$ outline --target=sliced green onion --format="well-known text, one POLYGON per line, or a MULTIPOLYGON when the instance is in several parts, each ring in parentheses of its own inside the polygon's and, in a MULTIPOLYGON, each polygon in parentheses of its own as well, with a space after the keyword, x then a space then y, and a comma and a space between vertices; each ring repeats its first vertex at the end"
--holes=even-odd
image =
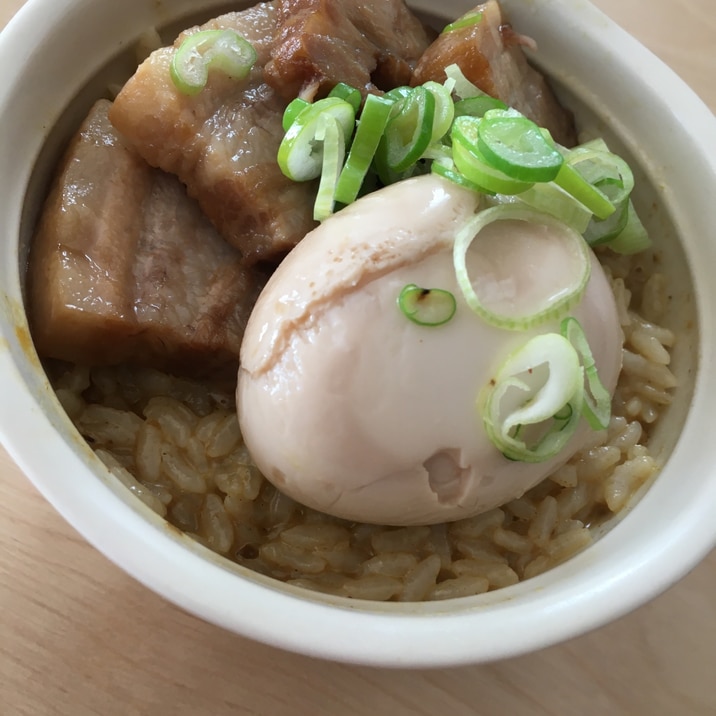
POLYGON ((532 463, 545 461, 557 455, 564 447, 576 429, 582 408, 584 379, 577 352, 567 339, 557 333, 547 333, 532 338, 505 361, 494 378, 478 399, 481 404, 484 427, 490 440, 508 459, 532 463))
POLYGON ((462 187, 493 197, 492 203, 529 207, 557 219, 579 232, 590 245, 604 244, 617 251, 630 254, 651 245, 629 199, 635 180, 627 163, 609 150, 603 139, 592 140, 570 150, 555 143, 548 130, 486 93, 469 81, 456 63, 446 67, 444 84, 429 81, 418 87, 400 86, 386 92, 384 96, 368 95, 357 123, 356 112, 360 110, 361 92, 345 83, 337 83, 327 98, 312 104, 298 97, 287 106, 283 118, 285 134, 279 150, 278 162, 284 174, 297 181, 307 181, 328 172, 315 208, 320 218, 331 214, 335 203, 350 204, 364 192, 430 171, 462 187), (317 138, 318 124, 322 111, 332 111, 341 127, 349 155, 335 183, 335 168, 345 154, 337 151, 324 156, 324 142, 317 138), (453 93, 462 99, 453 101, 453 93))
POLYGON ((596 185, 606 180, 614 180, 614 187, 620 187, 621 191, 612 197, 614 202, 618 203, 629 197, 634 187, 634 180, 633 173, 628 165, 622 158, 608 150, 597 149, 594 140, 587 145, 582 145, 566 152, 566 162, 578 169, 580 174, 591 184, 596 185))
POLYGON ((500 194, 511 195, 518 194, 531 187, 531 183, 523 182, 513 179, 491 166, 481 155, 476 147, 469 147, 459 142, 455 142, 453 146, 453 157, 455 165, 460 172, 473 184, 480 187, 483 192, 489 194, 500 194))
POLYGON ((358 89, 343 82, 338 82, 328 94, 329 97, 336 97, 344 100, 348 102, 352 105, 356 114, 358 113, 362 100, 362 95, 358 89))
POLYGON ((582 413, 593 430, 599 430, 608 428, 611 415, 611 396, 600 380, 592 352, 582 326, 576 318, 568 317, 562 321, 560 328, 562 334, 572 345, 578 354, 582 364, 587 387, 584 393, 584 399, 582 407, 582 413))
POLYGON ((244 79, 255 64, 257 57, 254 47, 242 36, 230 29, 223 30, 206 30, 197 32, 187 37, 173 54, 170 69, 170 75, 174 84, 181 93, 188 95, 196 95, 206 86, 210 69, 218 70, 235 79, 244 79))
POLYGON ((506 104, 500 100, 486 95, 482 95, 459 100, 454 103, 454 112, 455 116, 461 116, 466 115, 481 118, 487 111, 491 110, 500 109, 504 110, 508 108, 506 104))
POLYGON ((277 161, 283 173, 294 181, 306 181, 320 177, 323 161, 323 143, 315 140, 323 112, 331 114, 341 126, 345 137, 350 138, 355 122, 355 114, 351 104, 338 98, 325 98, 314 103, 300 112, 284 136, 278 150, 277 161))
MULTIPOLYGON (((605 140, 601 137, 596 137, 596 138, 583 142, 574 149, 587 150, 596 150, 609 152, 610 150, 605 140)), ((575 150, 568 150, 569 154, 575 150)))
POLYGON ((564 162, 554 180, 557 184, 583 204, 596 216, 600 219, 606 219, 616 211, 615 207, 605 194, 591 184, 572 166, 568 162, 564 162))
POLYGON ((651 246, 651 240, 636 211, 631 201, 629 201, 627 207, 627 215, 626 224, 623 230, 605 246, 616 252, 627 255, 638 253, 647 249, 651 246))
POLYGON ((284 112, 282 119, 282 127, 284 132, 288 131, 288 130, 301 112, 305 109, 310 106, 311 103, 304 99, 297 97, 289 103, 284 112))
POLYGON ((440 141, 444 136, 448 134, 455 116, 455 105, 452 100, 450 86, 452 83, 441 84, 433 81, 428 81, 422 85, 433 97, 434 101, 434 116, 432 124, 432 134, 430 142, 433 143, 440 141))
POLYGON ((604 142, 591 141, 588 146, 581 146, 567 153, 566 161, 572 166, 591 184, 605 195, 615 208, 614 213, 605 219, 594 218, 585 232, 585 238, 592 246, 609 242, 622 232, 627 222, 629 198, 634 186, 634 175, 627 163, 620 157, 601 147, 604 142))
POLYGON ((341 173, 336 189, 336 200, 344 204, 351 204, 357 197, 390 117, 393 101, 376 95, 368 95, 365 102, 349 154, 341 173))
POLYGON ((454 84, 454 92, 458 98, 463 99, 475 97, 490 96, 467 79, 458 65, 454 63, 446 67, 444 71, 448 80, 454 84))
POLYGON ((451 136, 453 144, 453 159, 457 168, 468 180, 489 192, 503 194, 517 194, 529 188, 533 183, 518 180, 508 176, 490 164, 482 154, 478 146, 478 129, 481 119, 469 116, 462 116, 455 119, 451 132, 451 136))
POLYGON ((554 420, 562 423, 566 423, 573 417, 574 413, 573 405, 569 402, 563 409, 556 413, 553 417, 554 420))
POLYGON ((318 129, 316 133, 316 140, 323 143, 323 158, 320 182, 314 206, 313 220, 321 222, 333 214, 335 201, 335 191, 345 156, 345 141, 342 126, 331 113, 325 113, 321 115, 318 129))
POLYGON ((483 17, 483 13, 479 11, 468 13, 455 21, 447 25, 442 31, 443 34, 473 26, 480 23, 483 17))
POLYGON ((583 235, 587 229, 593 216, 592 212, 579 202, 575 198, 553 182, 538 183, 517 195, 496 195, 492 202, 497 203, 523 203, 532 208, 550 215, 571 227, 577 232, 583 235))
POLYGON ((434 288, 430 289, 422 288, 414 284, 408 284, 401 291, 398 297, 398 306, 402 313, 411 321, 422 326, 440 326, 450 321, 455 314, 457 305, 454 295, 449 291, 434 288))
MULTIPOLYGON (((478 315, 489 324, 509 330, 525 330, 541 324, 549 320, 558 319, 581 299, 591 274, 591 261, 588 248, 582 237, 569 226, 545 214, 520 206, 504 204, 486 209, 473 217, 457 232, 453 250, 453 257, 457 281, 468 305, 478 315), (522 221, 547 227, 555 241, 562 242, 574 265, 565 278, 565 284, 558 291, 554 286, 540 304, 531 307, 531 312, 513 313, 500 312, 485 305, 485 301, 478 296, 467 268, 467 256, 472 243, 486 226, 495 222, 506 221, 522 221)), ((485 280, 478 282, 481 292, 493 289, 485 280)))
POLYGON ((428 147, 423 154, 422 158, 447 163, 454 165, 452 154, 452 147, 446 143, 442 142, 435 142, 428 147))
POLYGON ((412 87, 403 85, 394 88, 386 92, 383 96, 387 99, 398 102, 408 97, 411 93, 413 88, 412 87))
POLYGON ((391 117, 386 127, 377 150, 388 168, 395 172, 402 172, 406 170, 419 159, 432 140, 435 111, 435 96, 422 85, 414 88, 405 96, 394 104, 391 113, 391 117))
MULTIPOLYGON (((628 201, 616 206, 615 211, 611 216, 603 220, 592 218, 589 224, 583 233, 585 239, 590 246, 595 246, 611 242, 623 231, 626 226, 628 215, 628 201)), ((607 195, 604 184, 600 183, 596 187, 607 195)))
POLYGON ((440 176, 464 188, 469 189, 477 193, 484 193, 482 188, 471 182, 462 175, 456 168, 452 160, 446 161, 436 160, 431 163, 431 172, 440 176))
POLYGON ((564 160, 554 144, 548 141, 537 124, 520 113, 508 110, 489 110, 479 122, 477 126, 477 143, 480 151, 490 164, 511 178, 527 182, 547 182, 555 179, 564 160))

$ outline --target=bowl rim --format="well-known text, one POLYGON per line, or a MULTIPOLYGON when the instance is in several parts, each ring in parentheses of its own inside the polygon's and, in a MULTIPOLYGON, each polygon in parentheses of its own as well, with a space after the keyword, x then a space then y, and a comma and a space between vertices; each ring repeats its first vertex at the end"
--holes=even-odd
MULTIPOLYGON (((13 459, 55 509, 101 552, 136 579, 190 613, 236 633, 291 651, 338 661, 393 667, 435 667, 474 663, 515 656, 574 637, 627 613, 677 581, 716 545, 716 525, 709 524, 710 506, 716 502, 716 478, 705 485, 699 500, 672 495, 656 482, 624 520, 587 550, 537 578, 475 598, 406 605, 384 605, 311 595, 254 575, 237 580, 237 569, 172 529, 112 480, 90 450, 82 445, 60 414, 59 404, 38 372, 42 370, 31 343, 23 310, 19 271, 2 265, 0 277, 0 372, 5 396, 0 406, 0 439, 13 459), (658 549, 641 530, 647 514, 664 520, 658 549), (26 450, 26 435, 33 434, 43 449, 26 450), (59 463, 63 474, 81 477, 72 481, 55 479, 59 463), (251 608, 227 609, 229 604, 249 604, 251 608), (678 508, 678 519, 669 519, 674 508, 678 508), (619 546, 626 542, 632 547, 628 552, 619 546), (609 568, 602 567, 609 554, 609 568), (304 627, 295 629, 297 618, 304 627)), ((654 102, 667 107, 673 122, 682 126, 687 137, 702 133, 700 167, 716 183, 716 119, 702 101, 663 63, 586 0, 544 0, 538 4, 503 0, 505 8, 527 26, 527 35, 544 31, 541 18, 558 14, 569 30, 582 32, 573 41, 590 45, 592 53, 608 55, 617 49, 630 60, 627 77, 639 81, 654 102)), ((112 2, 28 0, 0 36, 0 62, 17 63, 19 38, 35 35, 39 26, 49 39, 53 22, 62 23, 65 11, 75 13, 112 2)), ((699 369, 690 416, 669 460, 674 469, 697 469, 713 473, 711 462, 698 445, 704 440, 709 390, 715 394, 714 381, 699 369)), ((714 288, 697 293, 702 366, 714 359, 714 288)), ((695 285, 708 288, 708 261, 690 262, 695 285)), ((21 205, 25 182, 6 199, 15 210, 21 205)), ((18 211, 3 219, 17 237, 21 220, 18 211)), ((694 226, 695 217, 679 215, 680 206, 670 207, 678 222, 694 226)), ((11 87, 0 90, 0 119, 5 113, 11 87)), ((431 10, 430 0, 421 0, 412 5, 431 10)), ((27 49, 20 53, 22 61, 31 57, 27 49)), ((685 244, 695 251, 696 239, 685 244)))

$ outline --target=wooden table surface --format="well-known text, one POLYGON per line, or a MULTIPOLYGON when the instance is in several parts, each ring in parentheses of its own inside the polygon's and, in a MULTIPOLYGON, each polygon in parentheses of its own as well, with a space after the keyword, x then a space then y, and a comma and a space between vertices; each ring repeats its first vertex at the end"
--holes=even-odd
MULTIPOLYGON (((658 716, 716 714, 716 552, 667 593, 627 617, 593 633, 539 653, 490 665, 426 671, 385 671, 334 664, 285 653, 223 632, 186 614, 133 581, 82 540, 37 493, 5 453, 0 450, 0 715, 126 716, 134 714, 212 716, 231 714, 270 716, 438 715, 593 716, 621 714, 658 716)), ((675 69, 711 106, 716 110, 716 16, 714 0, 594 0, 603 9, 675 69)), ((21 6, 24 0, 0 0, 0 28, 21 6)))

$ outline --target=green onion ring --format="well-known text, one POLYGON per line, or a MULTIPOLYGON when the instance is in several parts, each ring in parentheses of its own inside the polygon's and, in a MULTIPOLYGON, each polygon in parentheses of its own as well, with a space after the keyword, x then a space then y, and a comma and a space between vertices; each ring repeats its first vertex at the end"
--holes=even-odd
POLYGON ((343 82, 338 82, 329 93, 327 97, 335 97, 347 101, 353 108, 356 114, 358 114, 362 101, 362 97, 360 91, 356 88, 343 82))
POLYGON ((216 69, 235 79, 244 79, 255 64, 257 57, 254 47, 243 37, 231 29, 199 31, 186 37, 172 57, 170 68, 170 75, 174 84, 181 93, 191 96, 200 92, 206 85, 210 68, 216 69))
POLYGON ((626 224, 623 230, 605 245, 614 252, 626 255, 636 254, 647 249, 651 246, 651 239, 646 229, 642 223, 631 201, 629 201, 626 210, 626 224))
POLYGON ((605 219, 612 215, 616 210, 614 205, 603 192, 588 182, 569 162, 565 161, 562 165, 554 181, 558 185, 586 206, 596 216, 600 219, 605 219))
POLYGON ((493 109, 486 112, 477 126, 477 144, 481 153, 492 166, 514 179, 529 182, 547 182, 555 179, 565 159, 552 142, 548 140, 537 124, 520 113, 510 109, 504 110, 493 109))
POLYGON ((400 311, 411 321, 422 326, 437 326, 444 325, 452 319, 457 309, 456 299, 452 293, 446 290, 435 288, 429 289, 420 287, 414 284, 408 284, 401 291, 397 300, 400 311))
POLYGON ((386 126, 377 150, 388 169, 397 173, 403 172, 420 159, 432 140, 436 102, 435 95, 423 86, 410 89, 406 95, 394 103, 391 112, 391 116, 386 126))
POLYGON ((428 81, 422 85, 434 97, 434 116, 432 126, 432 132, 431 143, 439 142, 450 130, 455 114, 455 107, 448 84, 453 84, 449 80, 447 84, 442 84, 432 81, 428 81))
POLYGON ((501 100, 485 95, 475 96, 459 100, 454 103, 454 110, 455 116, 464 116, 483 117, 487 111, 497 109, 508 109, 507 105, 501 100))
POLYGON ((458 64, 454 63, 445 68, 444 72, 446 76, 453 84, 454 92, 459 99, 463 99, 475 97, 490 96, 467 79, 458 64))
POLYGON ((488 193, 511 194, 517 194, 531 187, 534 183, 516 179, 507 175, 488 161, 483 155, 478 145, 478 136, 479 126, 482 120, 471 116, 460 116, 455 119, 451 131, 453 160, 457 168, 468 180, 481 187, 488 193))
POLYGON ((346 141, 350 139, 355 123, 355 114, 351 105, 344 100, 334 97, 319 100, 300 111, 284 136, 278 149, 277 160, 282 172, 291 180, 299 182, 311 180, 320 176, 323 162, 323 150, 322 143, 316 141, 316 133, 321 125, 323 113, 329 113, 340 123, 346 141))
POLYGON ((483 189, 467 179, 456 169, 452 160, 448 161, 434 160, 431 165, 431 173, 436 174, 448 180, 457 185, 475 192, 476 193, 485 193, 483 189))
POLYGON ((288 105, 284 111, 282 119, 282 127, 285 133, 289 129, 302 111, 311 105, 311 103, 304 99, 296 96, 288 105))
POLYGON ((478 315, 490 325, 509 330, 525 330, 561 316, 581 299, 591 274, 591 259, 587 245, 579 234, 567 225, 546 214, 527 208, 510 204, 501 204, 484 210, 474 216, 458 231, 453 248, 453 258, 458 284, 468 305, 478 315), (515 220, 539 224, 552 228, 567 239, 575 250, 579 259, 581 271, 574 277, 569 291, 541 307, 531 314, 516 316, 501 315, 486 308, 476 293, 467 270, 467 253, 473 241, 486 226, 494 222, 504 220, 515 220))
POLYGON ((348 156, 340 175, 336 189, 336 200, 344 204, 351 204, 358 196, 390 117, 394 101, 372 94, 367 96, 348 156))
POLYGON ((573 197, 553 182, 537 183, 527 190, 516 195, 497 195, 489 200, 495 203, 507 203, 518 204, 523 203, 535 210, 548 214, 570 226, 580 234, 584 234, 588 227, 593 216, 591 212, 573 197))
POLYGON ((313 220, 321 222, 328 218, 334 211, 336 185, 342 168, 345 155, 345 139, 341 124, 331 113, 325 113, 321 115, 318 129, 316 133, 316 141, 323 143, 323 159, 319 186, 314 204, 313 220))
POLYGON ((592 352, 582 326, 575 317, 570 316, 562 321, 560 327, 561 334, 573 345, 581 361, 587 386, 585 391, 582 412, 585 418, 593 430, 599 430, 608 428, 611 415, 611 396, 600 380, 592 352))
POLYGON ((533 463, 545 461, 557 455, 575 432, 582 411, 584 378, 577 351, 567 339, 557 333, 546 333, 532 338, 506 359, 491 382, 478 396, 478 404, 488 438, 508 459, 533 463), (529 385, 539 381, 538 372, 542 366, 547 375, 541 385, 529 385), (535 431, 529 445, 525 428, 534 427, 535 431))

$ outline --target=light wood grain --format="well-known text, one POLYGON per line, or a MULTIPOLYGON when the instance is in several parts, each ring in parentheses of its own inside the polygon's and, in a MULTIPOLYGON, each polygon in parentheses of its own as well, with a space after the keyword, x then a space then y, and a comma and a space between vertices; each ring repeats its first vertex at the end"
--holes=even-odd
MULTIPOLYGON (((1 716, 178 715, 366 715, 417 716, 441 714, 534 716, 671 715, 705 716, 716 714, 716 554, 712 554, 693 573, 661 597, 622 620, 583 637, 536 654, 491 665, 444 670, 389 672, 322 662, 282 652, 227 634, 179 611, 126 576, 78 537, 33 489, 7 455, 0 451, 0 712, 1 716)), ((714 0, 595 0, 597 4, 670 64, 714 108, 716 104, 716 17, 714 0)), ((0 0, 0 26, 22 5, 22 0, 0 0)))

